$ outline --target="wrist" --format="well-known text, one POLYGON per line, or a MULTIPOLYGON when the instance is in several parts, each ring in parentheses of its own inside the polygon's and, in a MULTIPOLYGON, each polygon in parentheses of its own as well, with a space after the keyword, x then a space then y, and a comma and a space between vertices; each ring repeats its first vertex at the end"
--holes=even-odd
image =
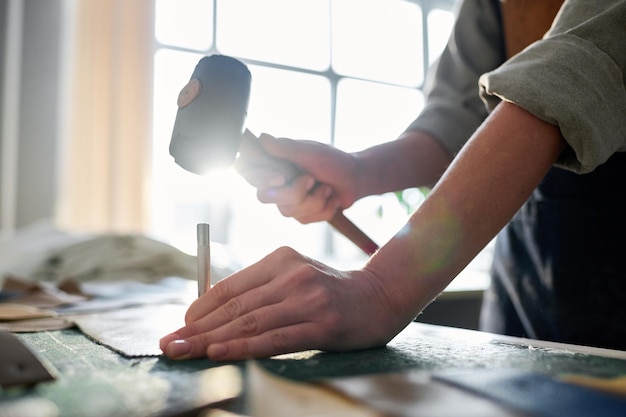
POLYGON ((374 194, 372 191, 374 188, 369 173, 370 171, 367 167, 368 160, 367 155, 367 150, 364 151, 356 152, 349 154, 352 160, 353 169, 351 171, 350 179, 352 183, 353 197, 352 203, 366 196, 374 194))

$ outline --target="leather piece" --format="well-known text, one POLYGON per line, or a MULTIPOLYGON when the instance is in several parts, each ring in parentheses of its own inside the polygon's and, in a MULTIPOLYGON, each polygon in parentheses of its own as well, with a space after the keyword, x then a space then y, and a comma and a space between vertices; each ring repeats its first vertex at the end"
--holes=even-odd
POLYGON ((61 318, 55 313, 54 308, 75 303, 79 303, 89 300, 89 296, 81 292, 78 284, 70 280, 65 280, 56 285, 31 281, 13 276, 7 276, 2 283, 2 294, 11 294, 3 303, 0 299, 0 329, 12 332, 34 332, 48 330, 58 330, 73 327, 72 323, 61 318))
MULTIPOLYGON (((11 302, 0 302, 0 330, 7 330, 13 332, 34 332, 48 330, 58 330, 73 327, 74 323, 65 317, 73 317, 78 319, 79 314, 97 313, 103 311, 115 311, 134 306, 152 304, 188 304, 196 298, 195 281, 185 279, 177 277, 169 277, 157 282, 147 284, 133 281, 80 283, 90 293, 81 301, 69 304, 65 302, 55 303, 60 305, 53 309, 48 308, 44 309, 31 305, 22 304, 21 302, 43 297, 48 300, 58 297, 49 297, 50 293, 45 294, 49 284, 43 283, 31 283, 20 280, 12 279, 4 282, 12 288, 27 288, 30 295, 25 298, 12 299, 11 302)), ((63 286, 63 291, 73 294, 77 292, 82 293, 82 289, 63 286)), ((61 293, 60 286, 52 292, 61 293)), ((82 320, 90 321, 87 316, 82 320)))
POLYGON ((159 304, 130 308, 126 308, 107 312, 65 317, 75 323, 81 331, 94 340, 127 357, 161 356, 162 352, 159 347, 160 338, 184 325, 184 314, 189 306, 181 304, 159 304))
POLYGON ((379 412, 340 394, 324 385, 305 383, 285 378, 267 371, 258 363, 254 361, 249 361, 246 368, 248 388, 247 397, 249 414, 256 417, 326 416, 331 417, 383 417, 379 412))
POLYGON ((59 317, 52 317, 48 318, 37 318, 25 320, 21 320, 0 322, 0 329, 14 333, 28 333, 44 331, 68 329, 74 327, 74 323, 71 322, 59 317))
POLYGON ((623 417, 626 409, 626 397, 621 397, 563 382, 541 374, 516 370, 479 371, 474 370, 463 372, 452 372, 435 375, 436 379, 475 394, 482 396, 511 409, 519 411, 534 417, 585 417, 592 416, 615 417, 623 417))
POLYGON ((52 317, 56 315, 52 312, 43 310, 33 306, 15 303, 0 303, 0 321, 8 321, 25 320, 30 319, 52 317))
POLYGON ((33 385, 40 382, 49 381, 55 379, 49 371, 27 347, 15 336, 11 333, 0 331, 0 386, 4 388, 25 385, 33 385))
POLYGON ((345 378, 338 378, 323 382, 324 386, 329 387, 338 392, 387 416, 396 417, 431 416, 444 417, 518 417, 523 415, 505 408, 489 400, 441 383, 432 379, 429 372, 418 370, 414 371, 371 375, 345 378))
POLYGON ((88 300, 90 296, 81 293, 75 283, 68 280, 60 282, 57 286, 48 283, 31 281, 13 276, 6 276, 2 284, 2 290, 10 293, 17 294, 11 300, 11 302, 27 305, 40 308, 53 308, 88 300))
POLYGON ((599 390, 623 396, 626 398, 626 376, 621 376, 609 378, 601 378, 584 375, 576 375, 572 374, 561 377, 563 381, 587 387, 588 388, 599 390))
POLYGON ((66 306, 61 306, 54 310, 60 315, 72 315, 94 313, 117 310, 125 308, 151 304, 190 304, 197 296, 197 282, 179 277, 167 277, 157 282, 151 283, 145 283, 129 280, 110 282, 102 282, 98 281, 81 283, 85 292, 91 295, 90 300, 66 306))

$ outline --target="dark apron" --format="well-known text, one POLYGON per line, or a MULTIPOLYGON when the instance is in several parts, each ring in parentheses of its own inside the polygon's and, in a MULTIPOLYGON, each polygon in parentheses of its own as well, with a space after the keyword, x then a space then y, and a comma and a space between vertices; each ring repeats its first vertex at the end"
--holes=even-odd
POLYGON ((554 167, 528 200, 497 237, 490 288, 485 293, 481 315, 481 329, 496 333, 593 346, 626 349, 626 153, 618 153, 590 174, 580 175, 554 167))

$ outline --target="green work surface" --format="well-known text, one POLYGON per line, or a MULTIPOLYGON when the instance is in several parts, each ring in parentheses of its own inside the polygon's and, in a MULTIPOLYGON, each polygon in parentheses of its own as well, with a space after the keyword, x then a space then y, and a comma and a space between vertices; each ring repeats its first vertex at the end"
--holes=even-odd
MULTIPOLYGON (((19 399, 31 399, 48 401, 56 405, 60 416, 90 416, 94 417, 195 415, 187 412, 205 405, 212 400, 204 382, 223 364, 208 360, 172 361, 164 357, 126 358, 91 340, 75 329, 25 334, 18 335, 56 374, 56 381, 43 383, 31 388, 14 388, 0 391, 0 408, 19 399)), ((502 369, 532 371, 550 375, 575 374, 603 377, 626 375, 626 352, 594 350, 580 347, 551 345, 493 336, 480 332, 413 323, 384 348, 344 353, 330 353, 311 351, 279 356, 258 361, 265 368, 274 374, 298 381, 313 381, 331 378, 411 370, 433 371, 502 369)), ((246 413, 245 387, 240 397, 219 404, 220 408, 231 411, 246 413)), ((245 382, 245 362, 232 363, 241 373, 245 382)))

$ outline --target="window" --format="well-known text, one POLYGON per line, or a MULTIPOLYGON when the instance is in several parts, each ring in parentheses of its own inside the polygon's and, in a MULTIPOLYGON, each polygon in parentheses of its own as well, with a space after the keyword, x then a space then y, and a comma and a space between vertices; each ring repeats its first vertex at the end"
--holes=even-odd
MULTIPOLYGON (((195 251, 195 225, 200 222, 211 223, 212 240, 229 244, 235 258, 243 264, 253 262, 279 246, 288 245, 305 254, 339 267, 361 264, 365 257, 352 243, 323 224, 302 225, 281 215, 274 206, 261 204, 256 198, 256 191, 231 170, 202 177, 186 172, 176 165, 167 152, 176 111, 176 98, 202 56, 220 54, 236 57, 248 65, 253 77, 246 127, 254 133, 322 141, 347 151, 358 150, 396 138, 421 110, 424 102, 422 88, 426 71, 443 49, 453 24, 455 0, 213 0, 156 0, 155 29, 154 139, 153 146, 152 232, 155 236, 191 253, 195 251)), ((409 214, 394 194, 365 198, 346 211, 346 215, 382 246, 406 221, 409 214)), ((404 198, 418 203, 422 197, 418 190, 407 190, 404 198)))

